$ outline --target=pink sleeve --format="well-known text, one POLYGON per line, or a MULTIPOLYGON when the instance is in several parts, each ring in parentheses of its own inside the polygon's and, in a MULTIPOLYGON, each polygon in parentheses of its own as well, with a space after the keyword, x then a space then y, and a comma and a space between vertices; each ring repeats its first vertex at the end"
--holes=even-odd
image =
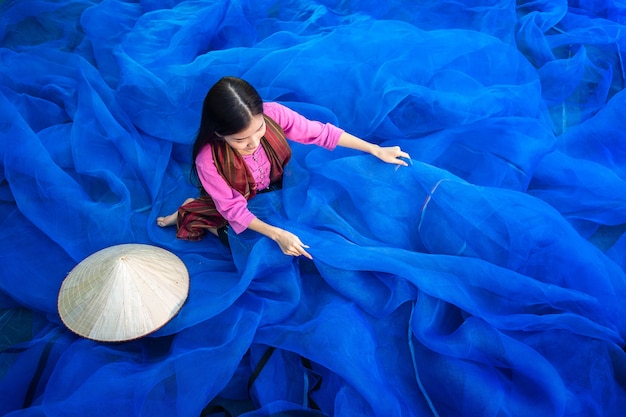
POLYGON ((264 105, 264 113, 279 124, 283 129, 287 138, 293 141, 305 144, 314 144, 331 150, 336 147, 343 130, 329 123, 325 124, 317 121, 312 121, 292 110, 276 102, 266 102, 264 105))
POLYGON ((247 200, 238 192, 230 187, 218 172, 214 162, 210 145, 206 145, 199 153, 196 160, 196 164, 200 181, 205 190, 212 197, 218 211, 229 223, 232 229, 238 234, 244 231, 249 225, 255 217, 247 208, 247 200))

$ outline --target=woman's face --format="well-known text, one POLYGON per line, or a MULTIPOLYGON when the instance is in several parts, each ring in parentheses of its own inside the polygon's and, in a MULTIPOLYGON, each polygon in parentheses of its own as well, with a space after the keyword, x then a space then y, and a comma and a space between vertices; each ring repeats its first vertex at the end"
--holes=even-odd
POLYGON ((220 136, 222 138, 234 149, 241 155, 250 155, 258 148, 261 139, 264 135, 266 131, 266 126, 263 115, 262 113, 252 117, 252 120, 248 127, 238 133, 230 135, 220 136))

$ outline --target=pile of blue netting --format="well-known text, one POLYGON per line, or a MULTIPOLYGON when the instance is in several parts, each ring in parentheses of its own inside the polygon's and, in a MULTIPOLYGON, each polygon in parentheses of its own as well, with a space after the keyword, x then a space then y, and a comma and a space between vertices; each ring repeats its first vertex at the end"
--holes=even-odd
POLYGON ((48 417, 327 416, 358 417, 623 416, 626 405, 626 95, 624 91, 626 43, 626 5, 625 1, 505 0, 391 0, 142 0, 3 0, 0 11, 0 416, 48 417), (190 178, 191 148, 199 125, 202 100, 212 84, 227 74, 252 82, 266 101, 278 101, 312 119, 329 122, 376 144, 399 145, 412 156, 412 165, 398 169, 357 151, 296 145, 281 190, 252 199, 251 208, 260 219, 295 232, 309 247, 314 260, 284 256, 274 242, 250 231, 230 236, 232 253, 212 236, 195 243, 176 239, 174 229, 157 227, 155 220, 198 192, 190 178), (181 258, 190 272, 190 296, 178 315, 153 335, 123 343, 103 343, 81 338, 63 325, 56 308, 61 282, 78 263, 98 250, 127 242, 163 247, 181 258))

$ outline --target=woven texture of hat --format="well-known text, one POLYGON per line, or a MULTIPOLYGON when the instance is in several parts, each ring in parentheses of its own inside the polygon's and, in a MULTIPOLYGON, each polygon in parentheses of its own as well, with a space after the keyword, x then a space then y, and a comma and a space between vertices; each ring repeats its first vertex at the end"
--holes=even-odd
POLYGON ((164 249, 148 245, 136 244, 124 244, 106 248, 91 255, 78 264, 63 281, 58 300, 59 315, 67 327, 79 335, 91 339, 101 341, 121 341, 135 339, 146 335, 165 325, 180 309, 186 300, 189 289, 189 275, 184 263, 174 254, 164 249))

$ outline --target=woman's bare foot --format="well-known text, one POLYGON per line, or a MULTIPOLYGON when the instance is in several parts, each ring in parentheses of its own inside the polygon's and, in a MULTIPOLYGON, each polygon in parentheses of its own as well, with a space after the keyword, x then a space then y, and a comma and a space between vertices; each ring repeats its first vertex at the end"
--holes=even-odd
MULTIPOLYGON (((157 225, 161 227, 165 227, 172 226, 176 225, 177 221, 178 214, 178 210, 173 213, 167 216, 162 216, 157 218, 156 221, 157 225)), ((184 201, 182 205, 188 204, 194 200, 194 198, 189 198, 184 201)))
POLYGON ((158 226, 163 227, 173 226, 176 225, 178 215, 178 211, 175 212, 167 216, 159 217, 156 220, 158 226))

